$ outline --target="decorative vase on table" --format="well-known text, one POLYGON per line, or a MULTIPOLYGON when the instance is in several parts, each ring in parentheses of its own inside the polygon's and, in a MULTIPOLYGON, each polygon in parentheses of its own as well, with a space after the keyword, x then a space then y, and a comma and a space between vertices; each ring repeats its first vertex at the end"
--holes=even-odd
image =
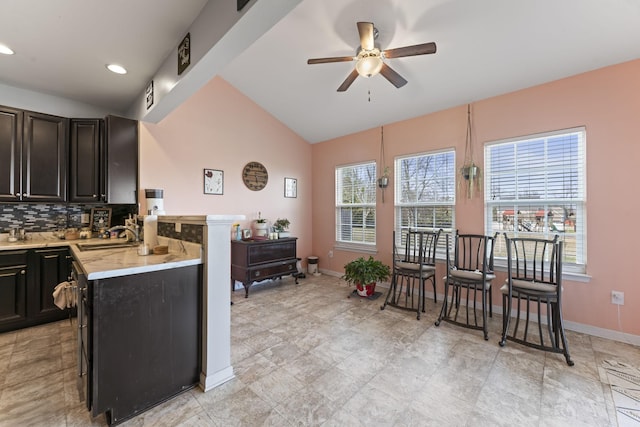
POLYGON ((254 225, 254 237, 262 238, 266 239, 268 236, 268 224, 265 222, 255 222, 254 225))

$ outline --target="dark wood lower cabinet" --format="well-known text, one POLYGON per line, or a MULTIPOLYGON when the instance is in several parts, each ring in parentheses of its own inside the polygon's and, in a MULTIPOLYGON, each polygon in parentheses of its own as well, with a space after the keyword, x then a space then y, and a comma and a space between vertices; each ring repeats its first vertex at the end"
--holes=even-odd
POLYGON ((201 367, 201 297, 202 293, 201 266, 190 266, 161 271, 89 281, 87 290, 88 300, 88 329, 89 357, 87 398, 93 417, 106 412, 108 424, 117 424, 150 408, 198 384, 201 367))
POLYGON ((0 251, 0 332, 14 330, 68 318, 73 314, 74 309, 60 309, 54 305, 52 295, 55 288, 59 283, 68 279, 70 272, 70 257, 68 248, 32 249, 5 251, 0 251))
POLYGON ((28 250, 17 250, 0 252, 0 332, 19 328, 15 325, 25 324, 27 320, 27 313, 26 309, 27 293, 26 285, 27 281, 27 262, 28 250))
POLYGON ((30 310, 34 317, 38 318, 44 321, 51 321, 60 320, 69 317, 68 310, 62 310, 54 304, 54 301, 52 296, 56 286, 60 283, 69 279, 71 258, 68 248, 35 249, 32 253, 33 263, 33 298, 29 298, 30 310))

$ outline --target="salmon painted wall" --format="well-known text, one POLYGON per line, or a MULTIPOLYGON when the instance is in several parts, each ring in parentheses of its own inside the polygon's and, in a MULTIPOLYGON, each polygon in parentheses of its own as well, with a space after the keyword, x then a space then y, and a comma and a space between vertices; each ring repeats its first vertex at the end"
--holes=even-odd
MULTIPOLYGON (((574 329, 620 336, 623 340, 640 338, 640 288, 637 284, 638 243, 640 239, 640 200, 631 184, 637 180, 640 151, 638 123, 640 116, 640 59, 477 102, 472 105, 474 157, 482 165, 484 143, 501 139, 585 125, 587 133, 587 274, 591 277, 588 282, 564 281, 564 317, 574 329), (620 307, 610 303, 612 289, 625 293, 625 305, 620 307)), ((363 254, 335 249, 334 172, 337 165, 380 159, 380 129, 373 129, 313 145, 313 251, 319 258, 320 269, 343 273, 343 264, 363 254), (329 259, 328 252, 333 251, 334 256, 329 259)), ((455 147, 458 166, 463 162, 466 130, 466 105, 413 119, 384 126, 386 164, 393 170, 393 161, 396 156, 455 147)), ((377 213, 378 258, 391 264, 392 238, 394 219, 392 176, 383 204, 378 190, 377 213)), ((456 205, 456 226, 462 232, 484 232, 484 196, 481 192, 475 199, 467 200, 459 195, 456 205)), ((494 304, 501 304, 498 287, 494 287, 494 304)), ((444 266, 440 264, 438 277, 444 276, 444 266)), ((439 280, 439 293, 444 291, 439 280)), ((504 276, 498 276, 500 284, 504 276)))
POLYGON ((164 207, 168 215, 211 214, 244 214, 248 219, 241 222, 241 228, 250 228, 252 219, 256 219, 259 211, 271 222, 282 216, 291 220, 290 232, 298 239, 298 256, 306 259, 311 250, 311 147, 308 143, 234 88, 221 78, 215 78, 158 124, 140 123, 140 201, 142 212, 146 212, 144 188, 159 188, 164 190, 164 207), (241 172, 245 164, 251 161, 261 162, 267 168, 269 175, 267 186, 262 191, 251 191, 243 185, 241 172), (203 172, 205 168, 224 170, 224 195, 204 195, 203 190, 203 172), (284 177, 292 177, 298 179, 298 198, 284 198, 284 177))

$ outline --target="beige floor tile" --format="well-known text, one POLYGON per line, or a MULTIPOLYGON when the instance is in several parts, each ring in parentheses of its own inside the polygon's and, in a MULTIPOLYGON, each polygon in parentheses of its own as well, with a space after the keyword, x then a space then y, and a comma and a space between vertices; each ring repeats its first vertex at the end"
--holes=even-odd
MULTIPOLYGON (((640 347, 568 331, 569 349, 576 365, 569 368, 562 355, 547 353, 511 342, 504 347, 498 345, 503 321, 498 313, 488 320, 490 339, 485 342, 481 332, 446 323, 434 327, 442 302, 427 301, 426 311, 418 321, 414 313, 390 307, 380 310, 385 295, 375 301, 350 296, 353 288, 335 277, 323 275, 300 280, 299 286, 289 278, 254 286, 246 300, 242 291, 233 292, 231 313, 232 361, 235 378, 206 393, 194 388, 123 423, 124 426, 251 426, 483 426, 508 425, 535 426, 616 426, 615 408, 602 361, 611 359, 637 366, 640 359, 640 347)), ((78 396, 74 326, 67 320, 0 335, 0 426, 45 425, 49 427, 106 426, 104 414, 93 419, 78 396)))

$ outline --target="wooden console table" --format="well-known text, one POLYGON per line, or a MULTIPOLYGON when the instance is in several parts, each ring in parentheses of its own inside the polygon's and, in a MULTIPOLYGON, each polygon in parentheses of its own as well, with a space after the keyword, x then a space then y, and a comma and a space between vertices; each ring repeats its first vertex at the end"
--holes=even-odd
POLYGON ((296 245, 297 237, 269 240, 249 240, 245 241, 235 240, 231 242, 231 272, 232 290, 236 281, 240 281, 245 289, 245 298, 248 297, 250 287, 254 282, 269 279, 280 278, 286 275, 292 275, 295 279, 295 283, 298 284, 296 245))

